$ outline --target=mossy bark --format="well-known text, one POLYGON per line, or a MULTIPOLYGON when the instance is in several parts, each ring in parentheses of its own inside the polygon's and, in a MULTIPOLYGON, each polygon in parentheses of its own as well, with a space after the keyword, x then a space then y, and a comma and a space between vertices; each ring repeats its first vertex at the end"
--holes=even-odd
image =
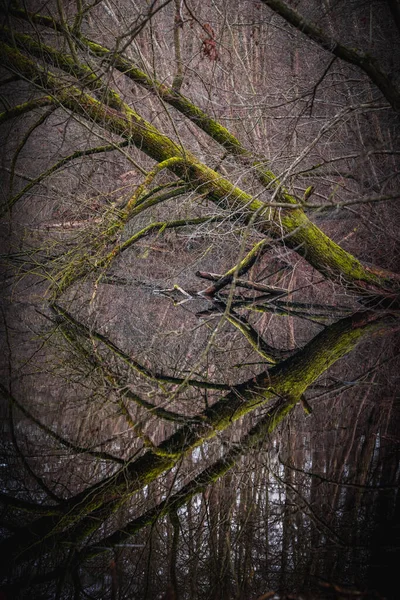
POLYGON ((252 448, 263 442, 268 435, 272 433, 281 422, 294 408, 296 402, 284 400, 280 400, 244 437, 229 450, 226 455, 205 469, 177 492, 139 517, 124 525, 123 530, 119 530, 95 544, 85 549, 79 555, 79 561, 94 557, 115 546, 121 544, 143 528, 153 524, 160 518, 176 511, 208 486, 213 484, 235 466, 240 457, 244 455, 252 448))
POLYGON ((175 157, 182 160, 171 161, 170 169, 193 188, 208 196, 221 207, 230 211, 232 217, 254 225, 264 233, 270 234, 277 238, 284 238, 286 245, 293 248, 313 266, 327 277, 360 292, 367 291, 377 294, 390 294, 399 289, 399 278, 385 272, 364 267, 358 260, 331 240, 315 225, 310 221, 301 208, 296 208, 289 210, 277 209, 251 196, 211 169, 197 160, 194 156, 142 118, 132 108, 125 109, 123 113, 106 105, 73 85, 68 86, 48 69, 43 69, 20 52, 4 43, 0 43, 0 51, 3 61, 54 96, 62 106, 85 118, 89 118, 100 126, 128 140, 159 163, 175 157))
POLYGON ((40 108, 49 105, 53 103, 53 99, 49 96, 44 96, 15 106, 0 113, 0 124, 26 113, 36 108, 40 108))
MULTIPOLYGON (((49 551, 56 543, 75 544, 97 529, 99 525, 129 499, 132 494, 150 483, 163 473, 171 468, 188 453, 227 428, 238 419, 269 402, 274 397, 284 399, 288 408, 297 403, 309 386, 334 363, 352 350, 363 337, 384 327, 388 322, 377 318, 374 313, 363 312, 342 320, 325 329, 300 351, 293 356, 255 378, 234 387, 232 391, 198 415, 197 420, 182 426, 156 448, 148 451, 142 456, 126 465, 117 473, 64 502, 58 508, 58 514, 42 517, 4 542, 0 547, 7 546, 7 555, 10 561, 23 561, 39 551, 49 551)), ((9 564, 6 559, 3 564, 7 569, 9 564)))

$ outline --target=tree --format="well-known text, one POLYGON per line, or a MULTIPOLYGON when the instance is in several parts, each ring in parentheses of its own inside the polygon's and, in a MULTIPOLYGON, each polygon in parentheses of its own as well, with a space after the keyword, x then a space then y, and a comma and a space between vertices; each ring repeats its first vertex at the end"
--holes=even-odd
MULTIPOLYGON (((321 381, 327 394, 349 384, 327 386, 328 377, 350 368, 355 391, 374 376, 380 363, 393 360, 389 344, 382 359, 379 341, 365 365, 340 361, 361 342, 394 331, 400 293, 394 241, 397 191, 395 136, 399 103, 395 77, 387 73, 396 5, 389 3, 383 24, 391 27, 375 58, 328 33, 347 17, 344 6, 325 6, 321 27, 283 2, 240 2, 237 9, 221 3, 202 6, 196 2, 109 3, 105 2, 54 3, 37 11, 28 4, 2 6, 1 47, 6 107, 1 115, 7 151, 3 165, 10 178, 2 215, 12 232, 4 257, 13 298, 5 304, 6 384, 0 388, 9 410, 4 452, 9 469, 5 474, 3 564, 5 594, 22 598, 36 589, 45 597, 154 597, 163 590, 167 597, 244 597, 272 589, 295 589, 323 568, 310 558, 307 545, 325 537, 352 549, 360 543, 362 527, 346 541, 337 533, 351 513, 354 496, 349 496, 342 519, 321 517, 315 509, 318 495, 304 451, 257 466, 238 496, 231 491, 241 466, 285 437, 284 426, 312 414, 311 399, 321 381), (254 567, 253 547, 264 554, 258 534, 261 508, 265 511, 270 579, 263 579, 254 567), (201 556, 201 522, 209 523, 208 556, 201 556), (273 500, 259 487, 264 468, 273 500), (15 317, 36 334, 24 339, 15 317), (274 484, 284 497, 276 510, 274 484), (348 102, 351 77, 355 96, 348 102), (17 345, 20 365, 13 364, 17 345), (375 257, 380 267, 364 260, 375 257), (387 238, 377 241, 383 227, 387 238)), ((364 447, 360 487, 370 486, 376 446, 364 447)), ((380 38, 382 23, 373 28, 371 15, 369 44, 380 38)), ((339 515, 343 497, 336 493, 331 504, 339 515)), ((335 465, 331 470, 338 482, 345 475, 335 465)), ((392 491, 397 471, 386 473, 392 491)), ((344 35, 358 34, 350 22, 344 35)), ((355 43, 366 43, 363 30, 355 43)), ((378 478, 374 491, 387 484, 378 478)))

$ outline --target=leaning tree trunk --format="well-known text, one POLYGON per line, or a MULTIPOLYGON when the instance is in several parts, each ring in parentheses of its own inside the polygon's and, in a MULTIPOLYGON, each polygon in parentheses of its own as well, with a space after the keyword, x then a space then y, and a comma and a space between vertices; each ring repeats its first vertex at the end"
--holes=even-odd
POLYGON ((365 312, 355 314, 326 328, 302 349, 286 360, 246 382, 233 387, 232 391, 197 416, 157 446, 137 459, 124 465, 119 472, 52 508, 50 516, 44 516, 19 531, 0 545, 0 549, 6 550, 1 566, 7 570, 10 564, 24 561, 40 552, 53 551, 56 544, 75 544, 82 541, 93 532, 124 503, 135 492, 144 487, 175 465, 189 452, 228 428, 240 418, 277 397, 285 401, 278 418, 274 419, 270 425, 272 431, 280 420, 289 413, 310 385, 333 364, 353 349, 362 338, 387 326, 388 318, 380 318, 374 313, 365 312))
MULTIPOLYGON (((286 245, 300 254, 315 268, 327 277, 359 293, 366 292, 393 297, 399 289, 399 278, 395 275, 380 269, 364 266, 356 258, 336 244, 308 219, 302 208, 276 207, 253 197, 199 161, 184 148, 160 132, 132 109, 124 105, 118 110, 109 106, 73 85, 66 86, 64 82, 47 68, 42 68, 18 50, 2 42, 0 46, 0 52, 4 63, 53 96, 63 107, 84 118, 91 120, 108 131, 128 140, 159 163, 168 162, 165 166, 200 193, 206 195, 218 205, 230 212, 233 218, 255 226, 261 232, 284 240, 286 245)), ((64 285, 69 285, 76 279, 72 276, 64 285)), ((66 61, 60 59, 60 64, 65 67, 66 61)), ((129 215, 125 214, 125 222, 129 215)), ((58 293, 63 291, 62 286, 58 293)))

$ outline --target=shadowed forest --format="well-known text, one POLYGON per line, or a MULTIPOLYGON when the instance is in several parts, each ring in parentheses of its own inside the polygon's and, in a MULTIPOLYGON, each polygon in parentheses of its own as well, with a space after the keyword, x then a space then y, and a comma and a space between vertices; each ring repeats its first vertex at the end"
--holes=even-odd
POLYGON ((0 0, 1 271, 0 435, 0 600, 175 600, 398 599, 398 568, 400 556, 399 256, 400 110, 400 3, 396 0, 0 0))

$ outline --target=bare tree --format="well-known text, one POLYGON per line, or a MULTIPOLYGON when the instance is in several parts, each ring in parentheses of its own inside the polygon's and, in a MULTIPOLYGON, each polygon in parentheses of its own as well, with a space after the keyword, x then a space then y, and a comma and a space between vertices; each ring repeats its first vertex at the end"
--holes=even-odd
POLYGON ((390 341, 397 325, 400 280, 397 271, 398 127, 399 93, 395 70, 397 13, 395 3, 386 3, 379 16, 373 1, 364 25, 363 1, 349 12, 344 3, 300 3, 243 0, 239 3, 156 0, 148 2, 70 2, 7 4, 1 5, 2 111, 4 192, 1 212, 4 235, 4 361, 0 391, 4 401, 4 454, 2 570, 5 597, 87 598, 240 598, 313 588, 324 579, 320 593, 346 595, 345 585, 378 586, 367 573, 375 531, 365 527, 371 514, 378 522, 396 510, 397 471, 381 439, 392 445, 397 416, 392 399, 395 382, 387 380, 398 351, 390 341), (375 388, 387 397, 379 417, 371 408, 375 388), (355 565, 353 578, 345 564, 355 565))

